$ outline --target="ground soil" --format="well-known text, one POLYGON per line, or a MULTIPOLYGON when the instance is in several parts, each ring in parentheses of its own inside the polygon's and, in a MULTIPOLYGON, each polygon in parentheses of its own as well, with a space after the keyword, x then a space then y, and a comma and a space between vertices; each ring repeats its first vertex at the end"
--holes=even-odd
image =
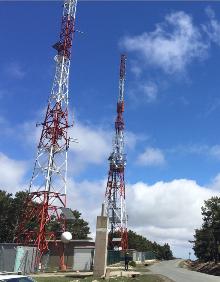
POLYGON ((220 263, 216 264, 213 262, 207 262, 195 261, 188 260, 181 263, 181 267, 188 268, 192 270, 200 272, 217 276, 220 276, 220 263))

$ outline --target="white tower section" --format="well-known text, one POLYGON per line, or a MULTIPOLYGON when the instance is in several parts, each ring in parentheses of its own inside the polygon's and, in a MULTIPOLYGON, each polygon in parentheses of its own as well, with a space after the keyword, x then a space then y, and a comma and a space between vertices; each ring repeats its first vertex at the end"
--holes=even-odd
POLYGON ((113 150, 109 158, 110 167, 109 172, 105 198, 107 214, 109 218, 110 227, 109 244, 110 248, 120 247, 121 249, 126 250, 128 246, 127 237, 127 215, 126 211, 125 190, 124 172, 126 164, 126 160, 124 152, 124 122, 123 118, 124 106, 124 95, 125 73, 125 65, 126 59, 125 55, 121 55, 120 69, 119 90, 119 95, 117 105, 117 117, 115 123, 115 135, 113 145, 113 150))

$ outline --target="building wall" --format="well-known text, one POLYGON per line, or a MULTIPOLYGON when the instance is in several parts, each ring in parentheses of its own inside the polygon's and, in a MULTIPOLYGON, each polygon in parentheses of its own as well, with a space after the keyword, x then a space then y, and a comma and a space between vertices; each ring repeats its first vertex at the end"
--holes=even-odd
MULTIPOLYGON (((93 241, 83 240, 73 240, 68 243, 64 245, 64 249, 65 263, 67 267, 67 269, 72 270, 70 269, 74 270, 85 271, 92 270, 93 262, 93 256, 94 252, 95 244, 93 241), (84 255, 84 258, 85 262, 83 266, 83 255, 80 256, 80 248, 82 253, 88 253, 84 255), (78 257, 74 255, 77 251, 78 257), (76 261, 79 259, 82 261, 80 262, 76 261), (77 265, 77 269, 76 270, 75 265, 77 265), (89 264, 88 261, 92 261, 89 264), (88 250, 89 248, 89 251, 85 251, 88 250)), ((43 257, 44 263, 44 268, 50 270, 54 270, 59 268, 60 261, 60 257, 63 251, 63 244, 60 240, 56 242, 52 241, 50 242, 49 243, 49 250, 48 254, 44 255, 44 259, 43 257)))

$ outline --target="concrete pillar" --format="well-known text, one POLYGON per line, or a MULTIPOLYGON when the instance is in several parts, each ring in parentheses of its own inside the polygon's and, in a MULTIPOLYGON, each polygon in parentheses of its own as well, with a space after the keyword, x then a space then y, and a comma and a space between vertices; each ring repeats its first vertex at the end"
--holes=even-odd
POLYGON ((106 275, 107 255, 108 235, 108 220, 107 216, 104 215, 104 206, 102 206, 102 215, 97 217, 96 231, 95 250, 94 265, 93 276, 99 278, 97 277, 102 277, 106 275))

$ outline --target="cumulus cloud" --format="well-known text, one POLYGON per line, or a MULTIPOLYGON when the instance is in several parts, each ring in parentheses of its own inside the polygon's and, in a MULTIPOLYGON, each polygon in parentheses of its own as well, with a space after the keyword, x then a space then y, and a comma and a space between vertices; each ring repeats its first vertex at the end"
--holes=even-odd
MULTIPOLYGON (((210 184, 204 187, 192 180, 184 179, 178 179, 167 182, 161 181, 151 185, 143 182, 132 183, 126 185, 127 210, 129 218, 129 228, 145 236, 162 244, 168 242, 172 247, 176 255, 181 256, 189 247, 188 241, 193 238, 194 229, 200 227, 202 221, 201 214, 201 207, 207 199, 216 195, 220 196, 219 191, 220 176, 218 174, 210 184), (182 253, 177 253, 180 249, 182 253)), ((106 187, 106 179, 96 180, 92 181, 88 180, 77 181, 69 178, 68 185, 68 206, 82 212, 84 218, 89 221, 91 228, 92 234, 94 234, 96 217, 100 212, 101 208, 101 204, 104 200, 104 196, 106 187)), ((73 137, 82 138, 86 139, 78 152, 71 148, 70 154, 75 161, 74 157, 78 156, 80 162, 80 157, 85 157, 85 162, 92 164, 101 164, 104 156, 108 156, 109 150, 109 138, 111 142, 111 136, 107 138, 104 129, 93 128, 89 126, 79 124, 80 128, 75 128, 76 132, 71 133, 73 137), (90 146, 93 150, 102 148, 102 154, 100 155, 93 151, 88 157, 79 151, 84 147, 90 146), (93 146, 93 143, 100 144, 99 146, 93 146)), ((26 163, 12 159, 0 152, 0 186, 9 191, 14 192, 16 188, 20 188, 24 180, 27 169, 26 163)), ((165 158, 162 151, 156 148, 147 147, 141 159, 144 165, 158 165, 165 163, 165 158)), ((136 138, 131 133, 130 142, 130 147, 135 146, 136 138)), ((72 144, 72 146, 76 146, 80 144, 72 144)), ((88 147, 87 154, 90 154, 88 147)), ((214 151, 218 151, 216 147, 214 151)))
POLYGON ((25 162, 12 159, 2 153, 0 153, 0 188, 4 190, 6 189, 8 192, 12 192, 16 191, 20 189, 23 183, 25 174, 26 174, 27 170, 27 166, 25 162))
POLYGON ((20 125, 20 131, 21 133, 19 137, 23 139, 25 136, 25 140, 27 143, 28 144, 36 147, 36 146, 39 142, 41 134, 41 132, 42 128, 40 126, 36 126, 36 122, 30 121, 26 122, 24 122, 24 123, 20 125))
MULTIPOLYGON (((193 240, 194 229, 200 227, 202 222, 201 208, 204 204, 204 200, 216 195, 220 196, 219 190, 213 189, 214 181, 208 186, 204 187, 192 180, 186 179, 176 179, 169 182, 161 181, 151 185, 141 182, 126 185, 126 197, 129 228, 145 236, 149 239, 163 244, 168 241, 174 251, 175 255, 180 256, 188 253, 190 246, 188 240, 193 240)), ((71 180, 68 186, 68 205, 72 208, 76 208, 82 212, 84 218, 89 221, 93 236, 95 232, 95 226, 96 216, 100 214, 102 201, 104 201, 104 197, 106 185, 106 179, 97 181, 90 181, 86 180, 79 182, 71 180)))
POLYGON ((209 186, 211 189, 215 189, 216 191, 220 191, 220 173, 216 175, 209 186))
MULTIPOLYGON (((96 165, 100 165, 107 161, 109 155, 112 149, 112 144, 113 130, 108 131, 98 126, 94 127, 80 123, 78 122, 71 130, 69 134, 73 138, 77 138, 77 143, 72 142, 70 145, 69 155, 69 159, 72 164, 70 166, 74 173, 78 173, 85 169, 87 166, 92 164, 96 165)), ((130 146, 135 146, 135 142, 136 143, 134 134, 128 134, 127 135, 130 141, 130 146)))
POLYGON ((103 162, 104 159, 106 159, 111 147, 111 135, 106 133, 104 130, 97 128, 92 128, 88 126, 77 123, 73 128, 70 133, 71 136, 77 139, 79 143, 76 144, 72 143, 71 144, 70 148, 70 152, 74 152, 77 158, 84 162, 89 163, 99 164, 103 162))
MULTIPOLYGON (((68 154, 69 164, 69 168, 71 172, 78 173, 85 169, 87 165, 92 164, 99 165, 106 161, 111 151, 112 145, 112 139, 113 131, 107 131, 98 126, 94 127, 81 123, 77 122, 73 127, 69 129, 69 136, 74 140, 70 144, 68 154)), ((25 145, 30 146, 34 150, 39 142, 42 128, 40 125, 36 127, 36 123, 32 121, 28 121, 19 126, 19 133, 18 138, 25 140, 25 145)), ((128 133, 128 139, 131 147, 135 145, 136 142, 135 135, 131 133, 128 133)), ((14 127, 13 132, 17 129, 14 127)))
POLYGON ((220 193, 210 187, 209 188, 201 186, 192 180, 184 179, 178 179, 168 182, 158 182, 152 185, 148 185, 147 183, 139 182, 132 185, 128 185, 127 190, 127 204, 129 216, 129 225, 139 231, 148 238, 152 240, 159 240, 161 243, 168 242, 175 248, 175 246, 188 246, 188 240, 193 239, 194 229, 200 227, 202 222, 201 212, 201 208, 206 200, 213 196, 220 195, 220 193))
MULTIPOLYGON (((96 165, 100 165, 106 162, 112 149, 112 142, 114 133, 113 129, 106 130, 98 126, 94 127, 81 123, 77 122, 74 126, 69 133, 72 138, 76 138, 78 143, 72 142, 70 146, 69 155, 69 159, 74 161, 73 171, 77 172, 81 171, 86 168, 87 165, 92 164, 96 165)), ((138 140, 143 137, 137 135, 132 132, 126 131, 125 136, 126 149, 133 150, 136 145, 138 140)))
POLYGON ((92 181, 85 180, 76 182, 72 179, 68 179, 68 183, 67 196, 68 202, 67 204, 70 208, 79 210, 82 214, 83 218, 89 222, 92 235, 94 236, 95 232, 96 217, 101 214, 101 206, 104 201, 107 179, 92 181))
POLYGON ((156 148, 149 147, 147 148, 146 148, 144 152, 138 156, 137 160, 137 164, 147 166, 160 166, 165 164, 165 157, 163 153, 160 149, 156 148))
MULTIPOLYGON (((100 126, 94 126, 83 124, 85 123, 76 122, 74 126, 69 130, 69 135, 72 139, 76 139, 76 142, 70 142, 70 146, 68 154, 69 163, 69 167, 71 172, 78 173, 84 170, 87 166, 92 164, 96 165, 100 165, 107 161, 109 155, 112 149, 112 141, 114 133, 113 128, 108 130, 104 129, 100 126)), ((21 126, 22 138, 25 136, 27 144, 36 146, 39 141, 41 131, 41 127, 36 127, 34 122, 26 122, 21 126)), ((126 148, 130 150, 134 149, 138 140, 143 138, 129 131, 125 131, 125 136, 126 148)))
MULTIPOLYGON (((70 147, 68 152, 69 166, 70 171, 76 173, 82 172, 87 166, 92 164, 96 165, 100 165, 107 162, 107 160, 112 150, 112 142, 114 134, 114 127, 109 129, 105 129, 101 126, 97 125, 93 126, 83 123, 77 121, 72 128, 69 129, 69 136, 77 142, 70 142, 70 147)), ((11 127, 9 123, 0 117, 0 127, 2 132, 7 133, 7 135, 12 136, 16 133, 17 138, 22 141, 22 145, 26 147, 27 145, 33 149, 31 150, 37 150, 37 144, 39 143, 42 126, 36 126, 36 122, 32 121, 28 121, 16 127, 11 127)), ((146 139, 146 137, 134 133, 130 131, 125 131, 125 151, 134 149, 138 141, 146 139)))
POLYGON ((159 68, 168 73, 172 73, 185 71, 186 67, 195 59, 204 59, 207 55, 208 44, 203 39, 200 30, 195 25, 191 16, 182 11, 178 12, 173 12, 165 17, 164 22, 157 24, 155 30, 151 32, 145 32, 139 35, 133 36, 126 36, 121 40, 121 44, 127 51, 136 52, 144 63, 146 65, 150 64, 159 68))

